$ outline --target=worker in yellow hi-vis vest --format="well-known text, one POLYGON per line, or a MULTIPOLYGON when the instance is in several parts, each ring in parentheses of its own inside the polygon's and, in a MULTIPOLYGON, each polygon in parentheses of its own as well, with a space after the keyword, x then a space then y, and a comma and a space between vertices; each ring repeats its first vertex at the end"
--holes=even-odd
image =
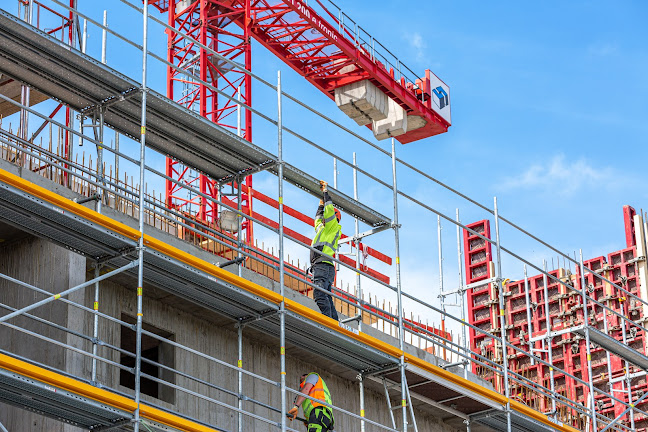
POLYGON ((321 252, 311 250, 310 258, 314 284, 322 290, 314 290, 313 296, 322 314, 337 320, 338 316, 334 303, 330 294, 335 277, 335 266, 331 259, 335 254, 338 248, 338 241, 341 235, 341 227, 339 223, 341 216, 340 211, 334 207, 327 190, 327 184, 323 179, 320 183, 320 188, 323 193, 323 197, 317 210, 314 222, 315 234, 311 246, 321 252))
POLYGON ((304 416, 307 420, 307 432, 328 432, 333 430, 334 426, 334 419, 332 410, 330 407, 316 401, 324 401, 328 405, 332 405, 331 396, 327 386, 321 377, 315 371, 307 374, 302 375, 300 381, 300 390, 302 394, 295 397, 293 408, 287 413, 292 421, 297 415, 300 403, 301 404, 304 416), (316 400, 312 400, 302 396, 307 395, 316 400))

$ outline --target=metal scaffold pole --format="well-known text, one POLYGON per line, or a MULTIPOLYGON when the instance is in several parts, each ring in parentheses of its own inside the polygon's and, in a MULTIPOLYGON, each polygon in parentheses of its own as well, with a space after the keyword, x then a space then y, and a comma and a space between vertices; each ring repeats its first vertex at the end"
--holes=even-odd
MULTIPOLYGON (((442 240, 441 236, 442 232, 441 220, 439 215, 437 215, 437 228, 438 250, 439 278, 439 282, 440 302, 442 312, 441 319, 441 331, 445 334, 446 309, 444 289, 443 272, 442 240)), ((444 346, 443 353, 443 360, 448 361, 446 357, 447 352, 444 346)))
POLYGON ((242 276, 242 271, 243 261, 240 260, 242 256, 241 251, 243 247, 243 242, 241 241, 242 229, 242 193, 241 176, 237 176, 236 182, 237 184, 237 209, 238 211, 236 216, 237 218, 237 258, 239 261, 237 265, 237 272, 238 276, 242 276))
POLYGON ((461 240, 461 234, 459 210, 457 207, 456 212, 456 220, 457 248, 458 266, 459 288, 460 306, 461 310, 462 332, 462 344, 466 358, 464 362, 464 378, 467 378, 468 374, 469 358, 468 354, 470 351, 469 346, 469 342, 467 338, 466 311, 466 294, 464 286, 463 265, 462 261, 463 255, 461 240))
POLYGON ((583 304, 583 324, 584 328, 588 371, 588 379, 590 398, 590 414, 591 412, 593 431, 595 432, 598 430, 597 425, 597 421, 595 409, 595 398, 593 381, 592 377, 591 354, 590 342, 589 323, 587 299, 587 291, 584 274, 584 266, 582 252, 582 248, 580 251, 580 262, 579 262, 581 278, 581 293, 583 304))
MULTIPOLYGON (((545 337, 545 341, 547 345, 546 350, 547 348, 548 360, 549 364, 553 365, 553 349, 552 344, 553 338, 551 334, 553 326, 550 312, 548 288, 547 267, 546 260, 543 260, 543 286, 545 313, 545 328, 546 332, 545 337)), ((551 415, 555 417, 556 413, 555 386, 554 377, 554 371, 552 366, 549 367, 550 380, 551 402, 551 415)))
MULTIPOLYGON (((362 315, 363 295, 361 285, 361 280, 359 271, 360 267, 361 252, 360 247, 360 240, 357 238, 359 233, 359 223, 358 218, 354 218, 355 237, 356 249, 356 282, 358 302, 359 306, 358 311, 359 320, 358 321, 358 330, 362 332, 363 319, 362 315)), ((365 423, 364 419, 365 415, 365 402, 364 381, 363 370, 358 374, 360 398, 360 414, 361 418, 360 425, 360 431, 365 432, 365 423)), ((353 152, 353 172, 354 198, 358 202, 358 190, 357 163, 356 152, 353 152)), ((337 173, 337 160, 336 162, 335 170, 337 173)))
POLYGON ((238 371, 238 410, 239 408, 238 417, 238 432, 243 432, 243 374, 242 370, 243 366, 243 348, 242 344, 243 336, 243 324, 239 319, 237 337, 238 347, 238 359, 237 363, 238 371))
MULTIPOLYGON (((529 353, 533 353, 534 343, 531 338, 533 334, 533 324, 531 318, 531 310, 528 279, 527 270, 527 266, 528 265, 524 264, 524 292, 525 296, 526 312, 528 327, 528 337, 529 353)), ((535 359, 531 356, 531 365, 535 365, 535 359)))
MULTIPOLYGON (((240 259, 242 255, 240 251, 243 246, 243 242, 241 241, 242 229, 242 193, 241 176, 237 176, 236 182, 237 184, 237 211, 238 209, 237 218, 237 245, 239 250, 237 252, 237 258, 240 259)), ((242 137, 241 118, 241 96, 240 85, 237 92, 237 99, 239 103, 237 106, 237 136, 242 137)), ((238 276, 242 276, 242 267, 243 263, 239 260, 238 265, 238 276)))
POLYGON ((365 432, 365 423, 364 419, 365 415, 365 403, 364 380, 364 371, 361 371, 357 377, 359 381, 360 403, 360 414, 361 418, 360 425, 360 431, 365 432))
POLYGON ((504 292, 501 263, 501 250, 497 199, 495 196, 494 201, 494 214, 496 233, 496 249, 497 255, 496 278, 498 286, 499 307, 500 327, 502 350, 502 361, 504 381, 504 386, 505 396, 507 400, 506 408, 507 420, 507 431, 511 432, 511 412, 509 398, 510 398, 509 379, 506 337, 506 326, 504 298, 504 292))
POLYGON ((144 208, 145 202, 144 191, 145 169, 146 124, 147 104, 147 96, 148 92, 147 85, 148 29, 148 2, 144 2, 143 9, 143 34, 142 57, 142 84, 141 91, 142 95, 141 108, 140 150, 139 171, 139 226, 140 236, 138 242, 138 268, 137 301, 136 344, 135 379, 135 397, 136 409, 134 415, 134 432, 139 432, 140 420, 141 383, 142 337, 143 297, 144 243, 144 208))
MULTIPOLYGON (((97 385, 97 369, 98 335, 99 317, 97 313, 99 309, 100 284, 96 281, 94 294, 93 309, 95 312, 93 319, 93 341, 92 352, 93 356, 92 363, 91 380, 93 384, 97 385)), ((105 174, 103 166, 103 152, 102 147, 104 140, 104 112, 102 108, 100 116, 99 138, 98 141, 102 144, 97 146, 98 166, 98 180, 104 188, 97 191, 99 198, 96 202, 96 208, 97 213, 101 213, 105 188, 105 174)), ((102 63, 106 65, 106 42, 107 34, 106 30, 107 22, 107 11, 104 9, 103 17, 102 42, 102 63)), ((100 276, 101 264, 95 263, 94 275, 95 279, 100 276)))
POLYGON ((280 295, 282 299, 280 306, 280 366, 281 370, 280 374, 281 396, 281 431, 286 432, 286 415, 287 411, 286 400, 286 371, 285 348, 285 302, 284 271, 284 247, 283 206, 283 184, 282 131, 282 102, 281 79, 281 71, 278 71, 277 78, 277 87, 278 115, 277 119, 278 137, 278 156, 277 160, 278 168, 278 199, 279 245, 278 249, 280 284, 280 295))
MULTIPOLYGON (((404 335, 403 314, 402 293, 400 269, 399 227, 398 218, 398 198, 397 179, 396 166, 395 143, 395 139, 391 138, 392 150, 392 165, 393 187, 393 206, 394 212, 393 225, 395 241, 396 280, 398 316, 399 340, 399 348, 404 354, 404 335)), ((402 426, 403 432, 407 432, 408 428, 407 415, 407 384, 405 370, 405 364, 404 355, 401 355, 400 360, 401 386, 401 404, 403 424, 402 426)))
MULTIPOLYGON (((634 405, 632 390, 631 379, 629 374, 630 368, 630 363, 626 360, 624 360, 624 376, 625 378, 624 383, 626 387, 627 397, 628 402, 631 406, 634 405)), ((625 323, 621 326, 622 332, 623 343, 627 345, 627 336, 626 327, 625 323)), ((630 410, 629 413, 630 421, 631 425, 631 429, 634 430, 635 428, 634 410, 630 410)), ((608 364, 611 362, 608 358, 608 364)))
MULTIPOLYGON (((359 233, 359 222, 357 216, 354 220, 356 251, 356 282, 358 302, 360 307, 359 308, 358 313, 360 317, 358 323, 358 330, 362 332, 362 314, 363 294, 361 286, 361 280, 359 271, 360 267, 361 252, 360 247, 360 240, 357 238, 359 233)), ((353 173, 354 195, 354 200, 359 201, 358 192, 357 163, 356 152, 353 152, 353 173)), ((364 427, 364 422, 361 426, 364 427)))

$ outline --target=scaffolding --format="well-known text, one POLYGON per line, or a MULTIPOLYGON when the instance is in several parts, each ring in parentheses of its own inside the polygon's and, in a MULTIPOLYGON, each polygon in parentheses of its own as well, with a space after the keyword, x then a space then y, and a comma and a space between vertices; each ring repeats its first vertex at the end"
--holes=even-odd
MULTIPOLYGON (((422 426, 415 418, 418 410, 436 412, 449 424, 462 424, 468 429, 488 428, 498 431, 631 430, 635 428, 597 411, 597 396, 607 397, 632 416, 648 416, 639 406, 646 395, 620 397, 594 385, 591 368, 586 381, 540 356, 530 342, 528 351, 511 343, 507 331, 503 254, 543 274, 545 290, 550 280, 574 292, 575 288, 545 267, 528 261, 500 243, 500 224, 533 240, 578 266, 583 289, 578 293, 584 314, 584 325, 563 330, 584 337, 589 361, 594 342, 627 363, 624 378, 629 387, 629 363, 646 368, 648 357, 627 346, 625 332, 645 332, 644 326, 592 298, 584 282, 585 275, 610 283, 644 308, 648 302, 585 266, 583 261, 561 252, 499 215, 496 198, 491 210, 397 157, 394 138, 388 151, 309 107, 307 112, 338 128, 388 161, 392 176, 386 180, 359 166, 355 155, 350 162, 283 124, 283 102, 297 100, 282 89, 281 73, 273 85, 185 34, 181 35, 276 93, 277 103, 274 117, 223 93, 240 110, 253 113, 277 129, 276 152, 263 148, 211 122, 157 93, 149 84, 151 63, 174 67, 149 47, 149 24, 168 31, 176 31, 149 11, 148 1, 141 5, 121 0, 142 22, 142 42, 133 42, 106 25, 74 5, 54 0, 48 3, 20 1, 18 15, 0 10, 0 73, 58 102, 79 116, 78 131, 70 117, 63 122, 32 107, 26 90, 19 102, 0 92, 1 103, 22 114, 18 132, 0 127, 3 167, 0 171, 0 220, 85 256, 93 265, 94 277, 57 294, 1 273, 6 282, 44 297, 21 309, 2 304, 7 313, 0 317, 1 326, 57 346, 92 362, 89 377, 55 368, 42 359, 24 358, 4 350, 0 355, 0 399, 86 429, 99 430, 213 431, 222 429, 217 422, 142 400, 142 383, 145 379, 232 413, 241 432, 248 422, 283 431, 297 430, 286 421, 287 399, 300 391, 287 385, 286 347, 294 347, 312 353, 357 376, 360 410, 354 413, 339 404, 330 408, 363 430, 407 431, 422 426), (286 240, 309 252, 310 245, 287 235, 284 224, 286 184, 319 198, 319 182, 314 176, 285 161, 286 134, 334 159, 354 172, 353 198, 336 187, 329 189, 335 205, 355 220, 354 235, 346 242, 355 247, 353 265, 341 255, 335 263, 356 275, 357 294, 337 289, 331 295, 349 311, 349 319, 336 322, 313 310, 285 285, 288 274, 296 277, 311 290, 320 289, 285 263, 286 240), (234 364, 143 328, 145 286, 154 287, 228 318, 237 328, 237 360, 234 364), (404 289, 401 271, 401 224, 398 205, 402 200, 437 218, 440 305, 433 304, 404 289), (277 177, 277 225, 246 212, 241 208, 156 170, 150 148, 214 179, 219 188, 232 187, 231 193, 240 197, 244 177, 268 172, 277 177), (146 191, 145 184, 168 180, 236 216, 239 227, 243 218, 276 235, 277 256, 254 249, 218 228, 166 206, 146 191), (397 187, 398 170, 406 169, 426 181, 430 181, 471 206, 495 218, 495 238, 460 222, 458 209, 453 217, 397 187), (237 377, 235 390, 192 374, 181 365, 171 366, 143 357, 142 340, 156 340, 221 367, 237 377), (87 53, 88 23, 141 54, 141 83, 106 65, 106 36, 102 37, 101 62, 87 53), (129 294, 137 296, 135 323, 99 310, 100 286, 120 273, 138 281, 129 294), (248 371, 242 345, 244 331, 269 335, 278 340, 279 369, 274 376, 248 371), (394 234, 394 285, 361 266, 361 240, 383 237, 391 230, 394 234), (494 266, 484 279, 463 282, 461 230, 496 250, 494 266), (493 293, 489 310, 496 312, 500 327, 485 329, 465 321, 465 293, 485 287, 493 293), (31 314, 31 310, 59 302, 93 318, 91 336, 31 314), (34 12, 59 8, 63 31, 78 31, 80 50, 59 41, 53 33, 39 30, 34 12), (443 267, 442 222, 457 227, 458 287, 453 290, 443 267), (393 213, 389 217, 358 200, 358 174, 389 192, 393 213), (231 250, 231 260, 189 253, 175 242, 181 233, 231 250), (590 303, 620 321, 624 334, 623 343, 589 324, 590 303), (383 390, 390 416, 386 424, 365 413, 364 391, 370 384, 383 390), (546 367, 550 374, 548 381, 513 373, 508 367, 509 351, 546 367), (13 323, 18 315, 83 340, 88 349, 56 340, 13 323), (563 374, 587 387, 590 403, 584 406, 556 391, 555 374, 563 374), (135 352, 129 352, 100 337, 102 327, 124 326, 135 331, 135 352), (139 180, 130 185, 106 173, 104 158, 108 152, 123 163, 136 167, 139 180), (244 277, 253 260, 279 273, 278 288, 274 290, 244 277), (106 367, 134 374, 134 391, 126 394, 100 378, 106 367), (370 284, 393 294, 397 311, 366 302, 361 292, 370 284), (244 378, 279 391, 281 399, 266 403, 242 392, 244 378), (406 301, 442 323, 441 333, 404 315, 406 301), (509 393, 514 385, 550 402, 550 409, 532 408, 509 393), (95 150, 97 165, 80 163, 72 158, 74 138, 95 150), (466 331, 495 346, 499 357, 472 351, 466 331), (73 301, 66 297, 90 286, 96 288, 93 308, 73 301), (63 136, 60 150, 34 142, 46 128, 51 136, 63 136), (423 341, 443 359, 434 359, 406 342, 423 341), (477 369, 497 377, 498 389, 470 374, 477 369), (446 336, 446 328, 458 329, 463 336, 458 342, 446 336), (135 156, 126 152, 125 140, 139 144, 135 156), (149 374, 147 365, 164 370, 166 379, 149 374), (114 360, 115 355, 132 357, 132 367, 114 360), (30 138, 29 119, 43 124, 30 138), (580 421, 567 420, 556 414, 563 408, 580 421), (202 392, 178 383, 187 381, 202 387, 202 392), (109 133, 115 137, 114 145, 106 146, 109 133), (461 303, 445 302, 454 295, 461 303), (235 273, 222 268, 237 265, 235 273), (459 306, 460 315, 447 311, 459 306), (360 233, 359 222, 368 228, 360 233)), ((545 339, 550 340, 557 334, 548 326, 545 339)))

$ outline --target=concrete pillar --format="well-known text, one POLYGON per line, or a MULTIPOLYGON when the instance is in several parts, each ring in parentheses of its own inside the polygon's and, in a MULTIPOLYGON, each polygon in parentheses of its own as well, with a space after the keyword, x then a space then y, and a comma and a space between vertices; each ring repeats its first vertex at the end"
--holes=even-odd
MULTIPOLYGON (((29 236, 8 241, 0 244, 0 272, 14 278, 52 293, 58 293, 79 283, 85 278, 85 258, 54 244, 34 237, 29 236)), ((67 370, 66 349, 4 326, 0 326, 0 348, 18 356, 33 360, 60 370, 67 370)), ((64 432, 80 431, 80 429, 10 405, 0 404, 0 420, 9 431, 39 431, 64 432)), ((44 298, 45 296, 0 278, 0 303, 16 308, 21 308, 44 298)), ((10 323, 42 335, 52 340, 63 342, 68 340, 67 333, 22 316, 11 319, 10 323)), ((69 323, 68 307, 64 303, 57 301, 32 311, 31 314, 66 327, 69 323)), ((6 308, 2 313, 7 313, 6 308)))

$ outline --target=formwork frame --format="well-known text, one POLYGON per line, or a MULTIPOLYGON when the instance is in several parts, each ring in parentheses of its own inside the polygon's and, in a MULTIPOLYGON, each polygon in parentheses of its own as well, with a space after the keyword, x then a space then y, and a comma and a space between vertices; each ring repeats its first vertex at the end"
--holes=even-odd
MULTIPOLYGON (((398 208, 398 194, 411 200, 415 200, 403 192, 398 190, 396 179, 396 166, 399 161, 396 157, 394 144, 392 141, 392 150, 391 155, 393 171, 393 183, 391 186, 394 198, 394 221, 392 225, 395 235, 396 265, 396 287, 388 287, 396 291, 399 305, 397 317, 399 330, 399 339, 400 351, 404 353, 404 343, 405 335, 408 330, 404 324, 403 309, 402 302, 404 297, 421 302, 421 300, 402 292, 400 277, 399 239, 398 208)), ((141 326, 142 308, 142 295, 144 260, 143 262, 144 253, 146 249, 144 245, 144 219, 145 209, 147 205, 152 205, 153 203, 147 202, 143 188, 140 188, 139 194, 135 194, 138 201, 139 217, 139 234, 137 250, 138 284, 137 297, 138 295, 138 318, 137 329, 138 339, 136 379, 138 383, 142 374, 141 369, 142 358, 141 357, 141 340, 142 330, 141 326)), ((146 31, 148 19, 147 5, 144 5, 144 13, 143 62, 144 62, 142 83, 140 91, 142 95, 141 134, 140 139, 140 185, 144 184, 144 175, 146 168, 145 160, 146 126, 147 128, 146 117, 147 109, 146 98, 148 91, 146 84, 146 62, 149 53, 146 48, 146 42, 147 40, 146 31)), ((277 124, 278 132, 278 144, 279 156, 277 161, 277 165, 279 173, 279 197, 282 198, 283 177, 282 172, 284 166, 281 155, 282 148, 281 143, 281 135, 284 129, 281 120, 281 100, 282 94, 280 80, 276 86, 277 90, 279 113, 277 124)), ((399 359, 399 372, 401 376, 401 393, 402 405, 403 427, 406 431, 407 423, 407 412, 406 407, 408 403, 409 388, 405 374, 406 369, 405 360, 405 356, 401 355, 399 359)), ((496 278, 496 282, 501 293, 502 288, 501 265, 500 250, 510 252, 500 246, 498 222, 503 219, 499 217, 496 202, 493 211, 496 222, 497 239, 495 243, 497 247, 498 253, 497 263, 498 265, 498 274, 496 278)), ((470 353, 466 352, 465 348, 458 345, 450 350, 465 356, 472 362, 478 362, 491 368, 496 371, 499 367, 496 363, 485 361, 488 359, 476 359, 472 358, 470 353)), ((285 396, 287 391, 295 392, 295 390, 288 389, 285 384, 285 362, 281 369, 280 380, 282 392, 282 414, 286 412, 285 396)), ((280 244, 283 245, 283 203, 280 199, 279 226, 278 232, 280 244)), ((285 303, 283 300, 280 305, 280 323, 281 334, 284 335, 285 329, 285 303)), ((470 230, 453 219, 425 205, 422 206, 427 209, 462 228, 468 230, 470 230)), ((501 335, 503 355, 504 360, 509 346, 504 331, 505 321, 502 321, 502 335, 501 335)), ((139 387, 136 391, 136 402, 138 406, 134 413, 135 425, 136 431, 138 427, 140 414, 139 407, 139 387)), ((511 414, 510 401, 507 401, 505 410, 507 419, 507 430, 511 430, 511 414)), ((281 290, 284 289, 283 277, 285 272, 283 259, 279 259, 277 265, 282 279, 281 290)), ((99 189, 107 187, 105 182, 100 173, 94 183, 99 189)), ((428 305, 431 310, 435 310, 442 316, 451 319, 456 319, 445 312, 445 310, 436 308, 432 305, 428 305)), ((505 389, 508 389, 509 380, 507 367, 503 367, 501 370, 504 376, 505 389)), ((285 342, 281 340, 280 345, 282 360, 285 353, 285 342)), ((287 430, 284 414, 282 416, 281 429, 287 430)), ((432 337, 435 335, 429 332, 428 337, 432 343, 439 343, 432 337)), ((367 421, 364 417, 364 413, 356 417, 363 423, 367 421)), ((591 372, 589 384, 592 398, 594 393, 591 380, 591 372)), ((587 305, 588 297, 586 292, 583 292, 583 300, 587 305)), ((379 313, 374 313, 374 315, 386 314, 389 312, 380 310, 379 313)), ((591 415, 592 421, 596 426, 596 415, 591 415)), ((27 107, 22 106, 26 112, 35 113, 27 107)), ((103 143, 101 139, 96 141, 97 146, 102 146, 103 143)), ((581 258, 581 275, 584 275, 584 269, 581 258)), ((242 216, 240 209, 231 209, 242 216)), ((493 334, 488 334, 489 337, 496 339, 499 338, 493 334)), ((371 276, 363 273, 363 277, 367 278, 371 280, 371 276)), ((336 411, 345 412, 342 408, 335 407, 336 411)), ((545 272, 542 270, 547 277, 553 277, 545 272)), ((339 261, 339 265, 345 266, 347 265, 339 261)), ((587 336, 589 333, 587 326, 585 330, 587 336)), ((71 133, 76 133, 68 128, 67 131, 71 133)), ((120 153, 120 157, 128 157, 125 155, 120 153)), ((487 241, 493 243, 490 239, 483 238, 487 241)), ((555 395, 551 395, 554 402, 555 402, 555 395)), ((283 291, 280 296, 285 299, 283 291)), ((419 332, 426 329, 417 328, 419 332)), ((412 324, 411 327, 416 328, 416 324, 412 324)), ((353 162, 354 170, 357 165, 353 162)), ((373 279, 374 283, 380 281, 373 279)), ((506 400, 510 400, 507 394, 506 400)), ((371 176, 368 172, 364 174, 371 176)), ((443 344, 444 350, 447 346, 443 344)), ((629 404, 625 406, 632 408, 629 404)), ((360 298, 355 301, 362 301, 360 298)), ((538 357, 537 361, 542 362, 538 357)), ((89 140, 85 136, 84 140, 89 140)), ((123 199, 128 199, 125 195, 123 199)), ((240 249, 240 253, 245 252, 240 249)), ((317 289, 317 287, 312 286, 312 288, 317 289)), ((280 340, 285 338, 280 336, 280 340)), ((530 263, 526 263, 532 266, 534 266, 530 263)), ((242 411, 239 407, 239 413, 242 411)), ((6 141, 5 144, 10 145, 6 141)), ((346 300, 341 297, 339 299, 346 300)))

